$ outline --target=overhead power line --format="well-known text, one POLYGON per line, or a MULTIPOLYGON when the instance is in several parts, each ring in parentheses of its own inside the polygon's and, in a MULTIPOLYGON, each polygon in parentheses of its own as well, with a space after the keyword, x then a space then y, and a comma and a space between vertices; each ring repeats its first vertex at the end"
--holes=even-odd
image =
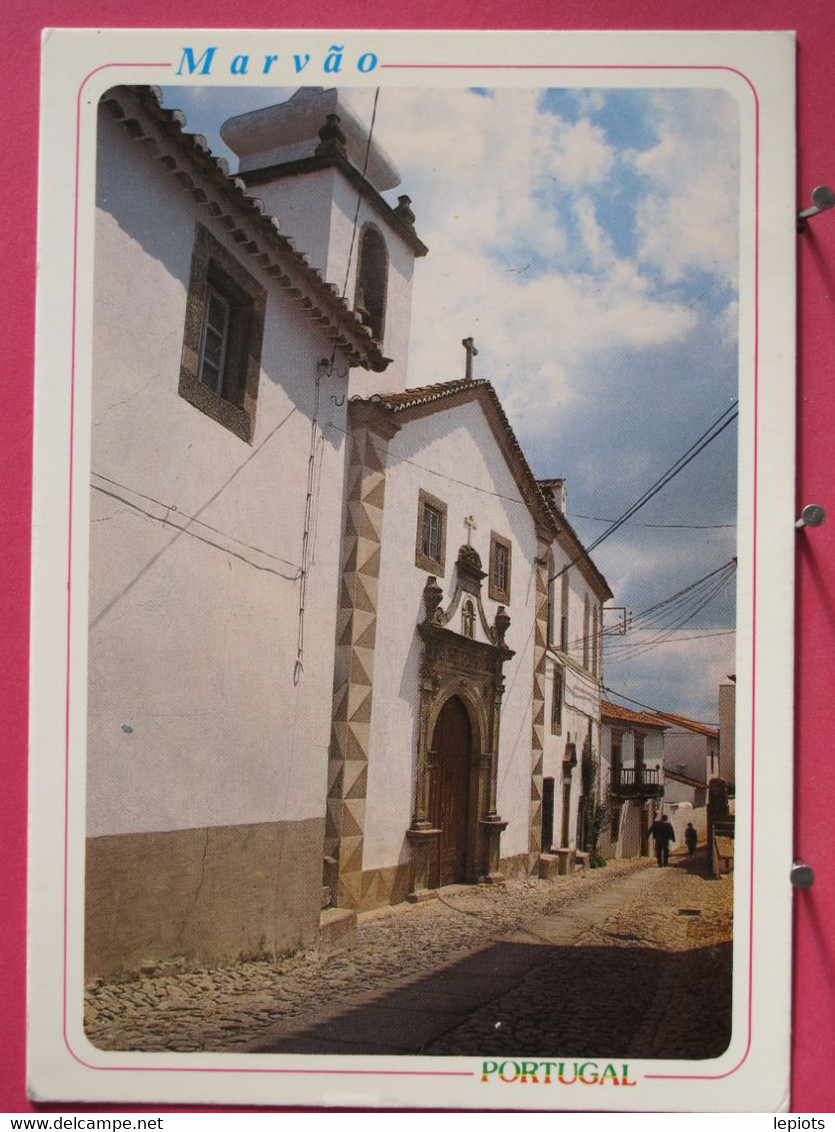
POLYGON ((577 556, 548 579, 549 584, 558 578, 579 562, 588 557, 593 550, 616 531, 659 492, 728 427, 738 417, 737 400, 732 403, 670 467, 606 530, 586 548, 582 554, 577 556))
POLYGON ((675 640, 676 633, 685 625, 692 621, 704 608, 715 600, 724 590, 731 581, 731 575, 714 584, 709 593, 689 612, 668 626, 657 636, 647 640, 625 643, 617 650, 616 655, 611 656, 611 650, 607 650, 607 660, 609 664, 622 662, 628 659, 633 659, 661 645, 675 640))
MULTIPOLYGON (((654 603, 650 606, 636 614, 630 614, 629 623, 632 628, 638 623, 670 609, 676 609, 702 596, 702 587, 716 578, 723 582, 725 576, 731 576, 736 570, 736 558, 732 558, 726 563, 702 576, 681 589, 654 603)), ((603 637, 622 635, 618 627, 611 626, 603 630, 603 637)))
MULTIPOLYGON (((637 613, 630 612, 627 619, 599 630, 599 636, 607 651, 607 656, 618 650, 629 650, 647 643, 621 640, 630 629, 640 633, 675 628, 684 623, 697 613, 725 587, 735 571, 737 559, 731 559, 726 563, 704 575, 688 585, 637 613), (667 620, 668 616, 681 621, 667 620)), ((570 642, 570 648, 578 648, 593 638, 591 634, 577 634, 570 642)))
MULTIPOLYGON (((701 530, 736 529, 736 523, 714 524, 661 523, 644 523, 638 522, 631 525, 651 529, 701 530)), ((571 513, 570 517, 583 520, 612 524, 618 520, 578 513, 571 513)))
MULTIPOLYGON (((670 713, 629 697, 604 684, 601 689, 607 693, 636 706, 643 708, 657 715, 680 714, 678 713, 670 713)), ((718 729, 718 725, 712 724, 703 724, 706 726, 711 726, 718 729)), ((692 722, 704 722, 695 720, 692 722)), ((658 721, 663 723, 663 720, 658 721)), ((681 718, 687 718, 679 716, 681 718)))
POLYGON ((697 639, 692 637, 680 638, 675 635, 722 594, 732 582, 736 571, 735 558, 668 597, 660 600, 632 618, 631 623, 639 634, 639 640, 619 640, 614 638, 614 628, 604 630, 604 642, 608 664, 617 663, 637 657, 662 644, 672 641, 697 639))

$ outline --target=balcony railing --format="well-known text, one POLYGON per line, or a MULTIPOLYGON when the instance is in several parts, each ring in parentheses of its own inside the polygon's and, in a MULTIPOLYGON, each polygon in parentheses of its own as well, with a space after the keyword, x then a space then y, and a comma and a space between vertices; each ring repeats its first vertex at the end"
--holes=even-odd
POLYGON ((637 797, 648 798, 658 796, 662 793, 663 786, 661 770, 657 768, 649 768, 642 766, 636 767, 614 767, 612 773, 612 792, 619 797, 637 797))

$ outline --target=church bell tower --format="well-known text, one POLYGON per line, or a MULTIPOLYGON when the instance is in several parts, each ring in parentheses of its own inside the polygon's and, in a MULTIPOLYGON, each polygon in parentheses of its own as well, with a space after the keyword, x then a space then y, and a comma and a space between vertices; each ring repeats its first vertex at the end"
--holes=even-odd
POLYGON ((375 137, 369 141, 369 131, 337 89, 300 88, 288 101, 226 120, 220 134, 239 159, 239 176, 278 221, 280 230, 336 290, 367 327, 390 363, 383 374, 356 369, 351 372, 349 394, 362 396, 398 391, 406 386, 411 308, 411 291, 415 259, 428 252, 416 233, 410 199, 402 194, 394 206, 382 196, 400 184, 398 170, 375 137))

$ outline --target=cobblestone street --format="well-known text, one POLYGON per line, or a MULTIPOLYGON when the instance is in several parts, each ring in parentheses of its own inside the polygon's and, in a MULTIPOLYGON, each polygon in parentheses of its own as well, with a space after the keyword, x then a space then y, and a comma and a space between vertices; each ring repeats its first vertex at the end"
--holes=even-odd
POLYGON ((706 880, 698 866, 676 857, 668 869, 658 869, 645 860, 610 862, 607 868, 550 883, 537 880, 515 881, 500 887, 456 887, 425 903, 387 908, 360 916, 356 946, 329 957, 308 953, 272 962, 252 962, 218 970, 146 975, 131 981, 96 981, 87 988, 85 1019, 89 1039, 102 1049, 460 1054, 707 1058, 721 1054, 730 1040, 732 880, 706 880))

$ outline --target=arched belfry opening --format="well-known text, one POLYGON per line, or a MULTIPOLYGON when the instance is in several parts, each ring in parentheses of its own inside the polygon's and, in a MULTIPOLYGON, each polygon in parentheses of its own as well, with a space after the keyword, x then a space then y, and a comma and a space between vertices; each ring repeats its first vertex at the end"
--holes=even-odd
POLYGON ((355 308, 365 325, 369 327, 374 341, 381 342, 384 336, 388 269, 388 255, 385 242, 379 230, 372 225, 367 225, 363 230, 360 240, 355 301, 355 308))

